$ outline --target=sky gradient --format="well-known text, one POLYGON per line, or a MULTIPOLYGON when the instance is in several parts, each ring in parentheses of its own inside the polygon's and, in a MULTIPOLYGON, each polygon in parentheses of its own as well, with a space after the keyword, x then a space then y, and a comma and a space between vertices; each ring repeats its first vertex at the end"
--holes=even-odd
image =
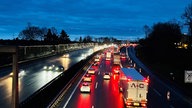
POLYGON ((138 1, 132 0, 37 0, 0 0, 0 39, 12 39, 17 37, 18 33, 26 28, 28 21, 33 25, 41 27, 55 27, 60 34, 61 29, 65 30, 72 40, 81 36, 86 36, 88 35, 97 37, 100 36, 112 36, 119 39, 131 39, 144 37, 143 25, 147 25, 151 26, 158 22, 164 22, 169 21, 173 19, 181 20, 181 16, 185 8, 192 0, 136 0, 138 1))

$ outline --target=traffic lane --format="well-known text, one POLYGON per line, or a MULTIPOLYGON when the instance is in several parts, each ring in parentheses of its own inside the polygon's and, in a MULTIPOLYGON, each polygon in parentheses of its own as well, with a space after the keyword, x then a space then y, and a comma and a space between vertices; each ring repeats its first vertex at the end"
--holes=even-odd
MULTIPOLYGON (((164 94, 163 94, 160 92, 161 90, 154 87, 155 86, 149 83, 149 85, 147 97, 148 101, 147 106, 149 108, 155 108, 153 107, 158 108, 171 108, 172 106, 169 102, 166 97, 166 93, 164 94)), ((159 83, 155 83, 155 85, 160 86, 163 91, 166 91, 166 89, 160 85, 157 84, 159 83)), ((153 82, 153 80, 150 80, 150 82, 153 82)))
POLYGON ((92 107, 105 108, 109 108, 107 107, 114 108, 123 108, 124 106, 122 97, 120 93, 119 94, 118 83, 118 75, 116 75, 112 76, 110 80, 103 80, 103 73, 110 70, 110 66, 106 66, 106 62, 104 61, 102 61, 100 65, 98 70, 95 75, 92 76, 93 80, 91 86, 91 93, 82 93, 80 92, 81 82, 80 85, 76 85, 78 86, 68 103, 66 107, 67 108, 88 108, 92 107))
POLYGON ((100 66, 100 71, 96 79, 97 86, 95 89, 94 96, 95 94, 94 98, 95 97, 94 107, 99 108, 123 108, 124 106, 122 96, 120 92, 119 93, 118 82, 119 78, 118 74, 111 74, 110 80, 105 80, 103 77, 104 73, 107 72, 111 73, 111 68, 112 62, 110 61, 106 61, 103 59, 100 66))
POLYGON ((65 105, 61 107, 70 108, 89 108, 94 107, 95 95, 94 97, 95 89, 97 89, 98 83, 97 78, 99 74, 100 76, 100 68, 98 68, 103 66, 100 62, 97 68, 95 66, 94 68, 96 71, 94 75, 91 75, 92 81, 90 82, 91 88, 91 92, 89 93, 83 93, 80 91, 80 87, 81 87, 83 82, 82 79, 83 79, 82 77, 78 86, 77 84, 74 90, 73 89, 74 93, 73 93, 68 97, 71 97, 69 101, 68 102, 64 102, 66 103, 62 105, 65 105))
POLYGON ((114 78, 113 76, 109 79, 111 80, 104 80, 103 78, 102 71, 99 77, 98 75, 98 85, 96 90, 95 91, 95 99, 94 106, 97 108, 124 108, 123 100, 122 95, 119 91, 118 86, 118 82, 117 77, 119 76, 114 75, 114 78))
POLYGON ((151 108, 149 107, 165 108, 191 108, 191 105, 190 104, 186 104, 187 98, 180 97, 180 98, 176 95, 179 95, 170 90, 164 87, 160 84, 154 80, 150 80, 150 82, 154 82, 154 83, 149 85, 148 100, 148 107, 151 108))
MULTIPOLYGON (((44 65, 48 64, 63 65, 65 69, 65 70, 82 59, 84 58, 82 56, 81 58, 81 53, 87 53, 87 51, 88 49, 85 50, 84 48, 84 50, 72 52, 74 56, 69 56, 72 58, 64 58, 61 56, 54 56, 46 59, 35 61, 33 61, 29 63, 24 65, 21 65, 18 67, 25 70, 25 74, 23 76, 19 77, 18 84, 19 82, 19 102, 23 101, 24 100, 29 96, 49 82, 57 76, 61 74, 60 72, 46 71, 45 71, 42 69, 44 65), (79 56, 76 55, 79 54, 79 56)), ((2 98, 0 98, 0 102, 2 107, 7 108, 11 107, 11 103, 12 85, 12 79, 10 76, 6 78, 2 80, 1 79, 0 88, 0 96, 2 96, 2 98)), ((11 72, 11 70, 8 71, 11 72)))
MULTIPOLYGON (((149 81, 149 85, 148 100, 148 106, 151 107, 160 107, 158 108, 164 107, 166 108, 167 106, 167 108, 171 106, 167 99, 167 94, 166 94, 168 90, 166 87, 166 85, 160 81, 160 79, 151 74, 148 76, 150 76, 149 79, 150 79, 149 81), (151 94, 155 94, 156 95, 151 95, 151 94)), ((133 56, 133 52, 129 50, 128 53, 129 51, 130 57, 131 57, 135 60, 136 60, 135 58, 137 57, 133 56)), ((142 66, 143 64, 139 62, 136 61, 137 65, 142 66)), ((147 73, 143 73, 141 74, 145 74, 147 73)), ((141 67, 144 68, 146 67, 141 67)))
POLYGON ((74 94, 69 95, 72 96, 68 103, 67 102, 66 108, 91 108, 93 104, 94 100, 93 96, 95 87, 95 81, 93 77, 95 76, 92 76, 93 80, 92 78, 91 87, 91 92, 89 93, 82 93, 80 90, 81 85, 82 87, 82 83, 84 81, 81 81, 81 83, 78 85, 76 85, 77 87, 74 93, 74 94))
MULTIPOLYGON (((147 96, 148 102, 147 106, 150 108, 156 107, 159 108, 164 108, 169 107, 169 105, 166 99, 166 95, 165 93, 163 94, 158 91, 162 91, 166 92, 167 90, 164 88, 161 87, 165 86, 160 83, 155 80, 157 79, 150 78, 149 83, 148 93, 147 96)), ((124 60, 121 61, 122 65, 123 66, 127 66, 128 62, 129 64, 128 59, 124 60)), ((126 49, 121 49, 124 50, 126 49)))

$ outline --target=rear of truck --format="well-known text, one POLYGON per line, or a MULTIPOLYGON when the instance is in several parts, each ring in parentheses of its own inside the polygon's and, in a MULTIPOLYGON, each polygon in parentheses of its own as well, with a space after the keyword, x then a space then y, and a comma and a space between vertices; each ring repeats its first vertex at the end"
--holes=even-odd
POLYGON ((141 75, 133 68, 126 68, 125 70, 124 68, 122 72, 121 70, 120 76, 120 80, 119 84, 120 86, 120 90, 122 93, 125 104, 127 107, 131 106, 142 107, 146 107, 147 105, 147 98, 148 88, 148 84, 149 80, 145 78, 141 75))

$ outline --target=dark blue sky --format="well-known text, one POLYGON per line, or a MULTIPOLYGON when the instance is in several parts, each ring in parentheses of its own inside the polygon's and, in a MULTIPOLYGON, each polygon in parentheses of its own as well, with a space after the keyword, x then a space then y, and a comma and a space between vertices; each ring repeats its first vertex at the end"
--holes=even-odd
POLYGON ((181 16, 184 11, 184 9, 192 0, 0 0, 0 39, 12 39, 13 37, 17 37, 18 33, 26 27, 28 22, 29 22, 33 25, 41 27, 54 27, 60 32, 63 28, 69 35, 73 40, 79 36, 84 36, 88 35, 95 36, 112 36, 121 39, 131 39, 140 37, 144 37, 143 27, 145 24, 150 26, 158 22, 165 22, 174 19, 180 20, 181 16))

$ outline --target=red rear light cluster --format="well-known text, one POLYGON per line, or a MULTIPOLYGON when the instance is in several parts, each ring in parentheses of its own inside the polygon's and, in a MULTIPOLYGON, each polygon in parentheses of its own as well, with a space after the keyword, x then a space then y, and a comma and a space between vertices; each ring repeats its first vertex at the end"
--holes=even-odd
POLYGON ((127 106, 131 106, 133 104, 131 102, 127 102, 126 104, 127 106))
POLYGON ((144 78, 146 79, 143 80, 147 83, 149 83, 149 79, 144 78))
POLYGON ((141 103, 142 108, 143 107, 146 107, 146 104, 145 103, 141 103))
POLYGON ((128 78, 127 81, 129 82, 133 79, 130 78, 128 78))

